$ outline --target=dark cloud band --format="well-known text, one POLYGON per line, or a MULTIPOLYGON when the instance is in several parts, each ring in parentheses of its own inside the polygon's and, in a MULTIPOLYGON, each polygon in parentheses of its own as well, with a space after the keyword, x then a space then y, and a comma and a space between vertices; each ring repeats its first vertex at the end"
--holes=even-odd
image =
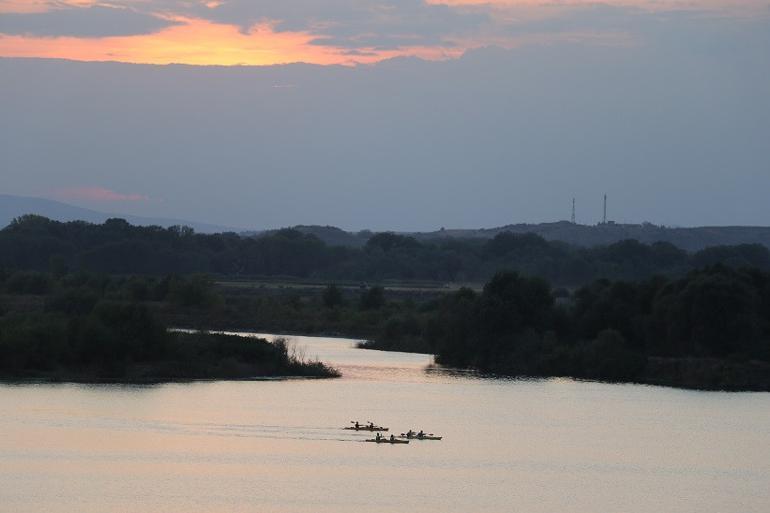
POLYGON ((55 37, 68 36, 86 38, 94 38, 116 36, 127 36, 153 33, 177 23, 149 14, 142 13, 129 9, 98 6, 83 7, 59 8, 40 13, 5 13, 0 16, 0 33, 11 35, 27 35, 47 37, 55 37))

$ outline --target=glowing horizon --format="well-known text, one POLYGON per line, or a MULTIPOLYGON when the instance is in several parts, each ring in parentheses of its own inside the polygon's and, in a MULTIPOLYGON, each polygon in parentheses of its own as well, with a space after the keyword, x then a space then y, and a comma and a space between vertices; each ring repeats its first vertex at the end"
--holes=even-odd
POLYGON ((0 55, 7 57, 27 57, 54 58, 84 61, 110 61, 149 64, 236 65, 264 65, 297 62, 310 62, 320 64, 341 64, 346 60, 321 46, 308 44, 314 37, 303 33, 277 32, 267 23, 255 26, 246 35, 233 25, 217 24, 202 19, 176 18, 182 24, 171 26, 153 34, 96 38, 56 37, 0 36, 0 55))
POLYGON ((485 46, 513 47, 524 44, 547 44, 555 42, 597 42, 626 45, 632 38, 623 27, 613 28, 602 24, 599 11, 597 27, 560 25, 563 15, 568 17, 582 9, 632 9, 619 14, 632 17, 636 12, 698 10, 713 12, 729 10, 735 15, 749 9, 768 8, 761 0, 668 0, 664 2, 645 0, 616 0, 600 4, 590 0, 568 0, 557 5, 540 0, 426 0, 409 4, 402 13, 400 3, 385 8, 376 3, 362 2, 361 11, 348 19, 348 10, 313 11, 304 18, 279 6, 266 11, 295 17, 289 20, 260 15, 264 10, 238 1, 201 0, 182 3, 164 0, 119 0, 105 4, 94 0, 0 0, 0 48, 0 57, 49 58, 82 61, 111 61, 148 64, 231 65, 270 65, 302 62, 321 65, 346 65, 369 64, 396 57, 418 57, 429 60, 445 60, 459 57, 469 50, 485 46), (92 34, 120 25, 119 16, 130 16, 136 33, 92 34), (110 15, 110 24, 100 25, 100 18, 87 18, 95 14, 110 15), (41 33, 28 28, 31 21, 33 29, 42 27, 55 33, 41 33), (419 20, 410 25, 416 8, 419 20), (550 20, 552 25, 537 25, 550 20))

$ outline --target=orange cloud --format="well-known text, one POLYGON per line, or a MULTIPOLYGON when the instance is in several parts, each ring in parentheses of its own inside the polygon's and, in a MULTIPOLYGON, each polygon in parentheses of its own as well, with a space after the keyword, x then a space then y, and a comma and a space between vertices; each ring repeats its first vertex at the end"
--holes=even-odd
MULTIPOLYGON (((152 0, 114 3, 130 10, 142 5, 142 12, 177 22, 155 33, 105 37, 45 36, 0 34, 0 57, 55 58, 88 61, 111 61, 152 64, 229 65, 267 65, 303 62, 323 65, 336 64, 348 65, 372 63, 399 56, 415 56, 432 60, 439 60, 460 57, 466 50, 487 45, 510 47, 533 43, 538 44, 551 41, 594 40, 626 43, 627 36, 605 29, 603 33, 592 33, 580 27, 576 33, 553 31, 541 34, 512 31, 508 27, 548 18, 558 18, 563 12, 578 9, 580 5, 596 4, 597 0, 563 0, 556 4, 551 0, 424 0, 431 4, 443 4, 459 10, 480 10, 490 14, 490 21, 473 31, 453 33, 450 29, 440 40, 447 42, 432 46, 409 46, 389 49, 357 47, 355 49, 316 44, 323 36, 302 31, 278 31, 271 21, 266 20, 245 31, 236 25, 169 13, 152 12, 152 0)), ((733 7, 757 5, 768 0, 606 0, 606 5, 631 6, 653 9, 672 9, 703 6, 733 7)), ((66 7, 81 7, 101 4, 100 0, 0 0, 0 12, 39 12, 66 7)), ((196 0, 195 4, 214 9, 221 4, 221 0, 196 0)))
POLYGON ((35 13, 44 12, 49 9, 49 2, 46 0, 5 0, 0 2, 0 14, 5 13, 35 13))
POLYGON ((461 50, 436 47, 417 47, 384 51, 363 48, 352 54, 343 49, 311 43, 319 37, 301 32, 275 31, 269 22, 258 24, 246 34, 233 25, 214 23, 203 19, 170 17, 181 24, 168 27, 154 34, 94 38, 0 35, 0 55, 7 57, 59 58, 86 61, 112 61, 153 64, 178 63, 196 65, 265 65, 301 62, 320 64, 346 64, 369 63, 396 56, 409 55, 433 59, 443 59, 459 56, 461 50))
POLYGON ((101 202, 129 202, 148 201, 149 197, 145 195, 135 194, 123 194, 101 187, 75 187, 56 190, 52 194, 53 197, 64 200, 79 200, 101 202))

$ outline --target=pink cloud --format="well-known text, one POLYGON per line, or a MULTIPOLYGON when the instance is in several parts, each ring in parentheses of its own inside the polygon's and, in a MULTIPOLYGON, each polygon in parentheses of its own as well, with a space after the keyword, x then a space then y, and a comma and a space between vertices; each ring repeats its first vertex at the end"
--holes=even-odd
POLYGON ((134 193, 126 194, 120 193, 101 187, 75 187, 73 188, 64 188, 53 191, 52 196, 58 199, 67 200, 75 200, 101 202, 132 202, 149 201, 149 196, 134 193))

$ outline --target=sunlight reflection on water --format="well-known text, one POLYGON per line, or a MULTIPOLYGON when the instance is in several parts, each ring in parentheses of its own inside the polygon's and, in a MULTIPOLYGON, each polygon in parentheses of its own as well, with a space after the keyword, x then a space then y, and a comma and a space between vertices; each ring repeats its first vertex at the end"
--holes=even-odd
POLYGON ((432 356, 354 349, 354 340, 289 336, 310 358, 317 357, 341 369, 342 378, 329 380, 205 381, 151 385, 0 384, 0 512, 114 512, 181 511, 196 513, 263 511, 297 512, 410 511, 443 512, 559 511, 690 512, 765 512, 770 499, 770 394, 729 394, 632 385, 615 385, 560 379, 508 379, 434 366, 432 356), (411 428, 444 435, 443 441, 415 441, 403 447, 361 443, 373 434, 342 429, 353 420, 372 421, 389 426, 394 435, 411 428))

